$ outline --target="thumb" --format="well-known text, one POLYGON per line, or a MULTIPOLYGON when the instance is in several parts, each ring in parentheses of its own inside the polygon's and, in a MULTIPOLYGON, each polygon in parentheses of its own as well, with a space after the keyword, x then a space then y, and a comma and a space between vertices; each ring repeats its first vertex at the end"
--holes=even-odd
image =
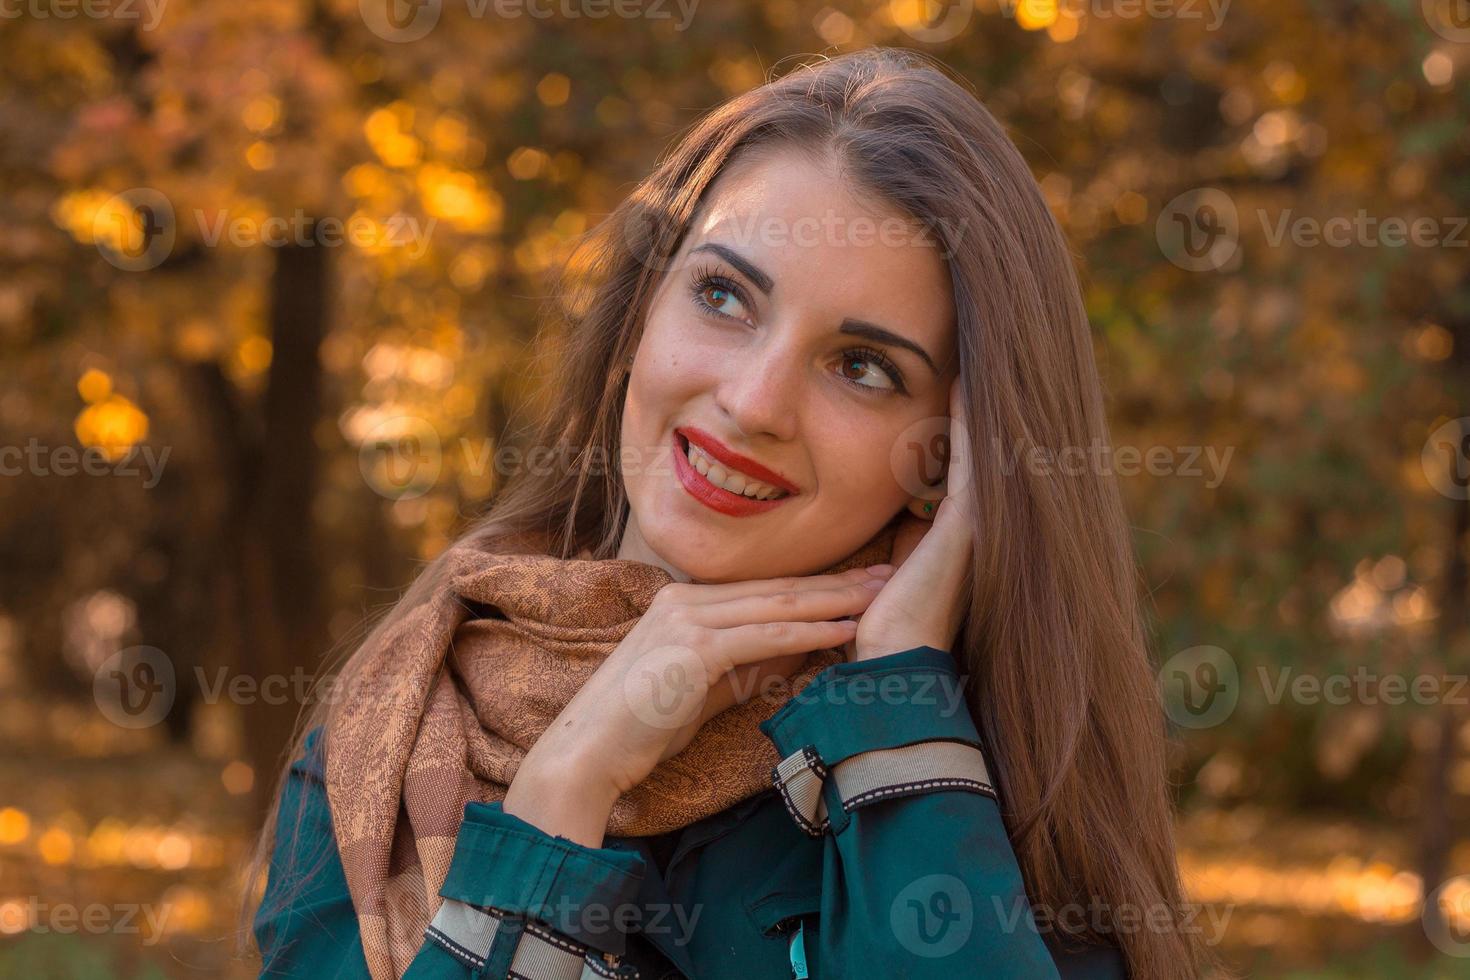
POLYGON ((908 512, 904 512, 894 536, 890 561, 896 569, 902 565, 914 551, 924 536, 932 528, 932 522, 918 518, 908 512))

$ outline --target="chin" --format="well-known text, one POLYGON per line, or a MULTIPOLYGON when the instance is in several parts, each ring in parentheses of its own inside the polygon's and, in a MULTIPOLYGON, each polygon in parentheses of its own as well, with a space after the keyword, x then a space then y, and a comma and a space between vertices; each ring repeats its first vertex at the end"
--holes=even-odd
POLYGON ((669 564, 678 569, 693 582, 720 583, 764 577, 756 572, 747 556, 718 552, 713 542, 707 542, 698 537, 680 533, 676 527, 661 527, 657 529, 643 529, 647 545, 669 564))

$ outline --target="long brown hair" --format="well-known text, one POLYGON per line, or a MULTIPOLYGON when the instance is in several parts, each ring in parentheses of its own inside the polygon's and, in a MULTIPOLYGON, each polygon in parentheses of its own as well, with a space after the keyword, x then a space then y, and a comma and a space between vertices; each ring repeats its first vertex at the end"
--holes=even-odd
MULTIPOLYGON (((1185 916, 1166 779, 1165 728, 1145 641, 1133 554, 1119 489, 1101 469, 1016 466, 1030 454, 1109 444, 1102 394, 1079 284, 1065 240, 1023 158, 994 117, 938 63, 914 52, 876 48, 812 62, 726 103, 697 122, 584 244, 567 265, 558 335, 545 338, 555 369, 528 435, 528 445, 571 449, 570 465, 528 468, 511 477, 460 543, 484 543, 515 532, 551 533, 558 556, 614 557, 629 503, 616 469, 624 385, 616 366, 635 352, 644 317, 667 260, 676 253, 712 182, 743 150, 784 145, 834 152, 856 184, 902 209, 940 237, 953 284, 962 393, 970 410, 973 480, 979 517, 973 532, 976 561, 970 610, 954 652, 971 679, 966 697, 989 746, 1009 834, 1033 905, 1062 920, 1065 909, 1104 910, 1068 941, 1115 943, 1138 980, 1197 977, 1208 961, 1185 916)), ((432 563, 362 644, 368 650, 404 610, 426 597, 444 570, 443 558, 432 563)), ((328 721, 333 704, 314 706, 297 740, 328 721)), ((272 844, 273 818, 258 843, 255 881, 272 844)), ((336 676, 349 691, 355 657, 336 676)))

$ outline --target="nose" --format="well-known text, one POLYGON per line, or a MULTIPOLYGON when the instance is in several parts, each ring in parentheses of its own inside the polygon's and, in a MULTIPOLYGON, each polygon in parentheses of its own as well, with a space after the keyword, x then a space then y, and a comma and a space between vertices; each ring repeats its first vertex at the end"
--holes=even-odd
POLYGON ((798 426, 798 406, 804 381, 800 358, 792 348, 782 343, 773 331, 765 339, 729 356, 716 393, 715 402, 742 434, 753 441, 763 436, 783 441, 793 440, 798 426))

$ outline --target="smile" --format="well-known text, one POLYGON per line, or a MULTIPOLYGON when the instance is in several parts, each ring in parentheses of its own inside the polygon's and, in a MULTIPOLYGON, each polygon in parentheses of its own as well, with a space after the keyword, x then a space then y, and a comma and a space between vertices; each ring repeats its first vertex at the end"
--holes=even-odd
POLYGON ((798 492, 788 481, 757 463, 741 457, 710 436, 696 429, 678 429, 672 435, 676 473, 683 487, 697 500, 714 510, 730 516, 749 516, 770 510, 798 492), (758 475, 749 470, 760 470, 758 475))

